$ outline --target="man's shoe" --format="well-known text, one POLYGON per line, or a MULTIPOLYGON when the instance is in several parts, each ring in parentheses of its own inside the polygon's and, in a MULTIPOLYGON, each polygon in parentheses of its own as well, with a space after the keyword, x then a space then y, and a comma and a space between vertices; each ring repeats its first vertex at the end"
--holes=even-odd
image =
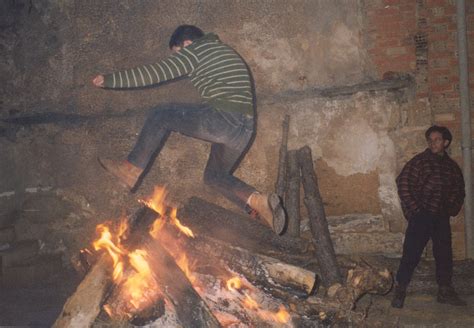
POLYGON ((111 160, 98 157, 98 160, 102 167, 110 173, 117 178, 122 185, 132 191, 140 176, 143 172, 143 169, 135 166, 129 162, 125 161, 119 162, 111 160))
POLYGON ((394 296, 391 302, 391 306, 395 308, 403 308, 404 302, 406 295, 406 288, 405 286, 397 285, 396 284, 394 292, 394 296))
POLYGON ((467 304, 465 301, 460 298, 459 297, 452 286, 439 286, 437 298, 437 302, 442 303, 444 303, 456 306, 466 306, 467 304))
POLYGON ((248 204, 252 209, 256 211, 259 217, 265 221, 273 230, 276 234, 280 235, 284 230, 286 226, 287 221, 286 214, 283 208, 282 202, 279 196, 273 193, 268 195, 258 193, 260 192, 255 192, 249 197, 248 204))

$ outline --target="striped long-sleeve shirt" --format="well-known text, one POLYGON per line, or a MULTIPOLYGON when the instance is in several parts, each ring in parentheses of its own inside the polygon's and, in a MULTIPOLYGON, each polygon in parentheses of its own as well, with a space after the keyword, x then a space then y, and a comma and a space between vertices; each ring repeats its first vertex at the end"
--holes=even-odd
POLYGON ((442 156, 433 153, 427 148, 425 151, 417 155, 406 164, 399 175, 396 180, 400 199, 405 218, 410 219, 421 210, 425 210, 431 213, 442 216, 454 216, 458 214, 462 206, 465 197, 464 182, 462 172, 457 163, 449 157, 446 153, 442 156))
POLYGON ((153 64, 139 66, 134 68, 113 73, 104 76, 104 86, 108 88, 132 88, 148 86, 186 76, 190 78, 193 84, 197 89, 205 102, 209 103, 219 110, 239 112, 252 115, 254 98, 249 69, 246 64, 236 51, 220 41, 217 35, 209 33, 165 59, 153 64))

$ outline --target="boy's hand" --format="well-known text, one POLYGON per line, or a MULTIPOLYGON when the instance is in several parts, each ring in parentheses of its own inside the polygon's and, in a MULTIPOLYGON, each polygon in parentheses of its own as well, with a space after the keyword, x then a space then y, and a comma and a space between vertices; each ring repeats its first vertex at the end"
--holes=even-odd
POLYGON ((100 87, 104 87, 104 76, 102 75, 98 75, 92 80, 94 81, 92 81, 95 86, 100 87))

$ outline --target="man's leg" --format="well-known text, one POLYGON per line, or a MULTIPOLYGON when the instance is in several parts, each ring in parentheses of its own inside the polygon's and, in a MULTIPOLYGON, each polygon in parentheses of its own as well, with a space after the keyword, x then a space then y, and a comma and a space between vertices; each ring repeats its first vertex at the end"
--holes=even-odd
POLYGON ((424 211, 422 211, 414 217, 408 220, 408 226, 406 230, 402 256, 396 278, 395 296, 392 302, 392 306, 399 308, 403 307, 404 300, 406 293, 406 289, 412 277, 413 273, 421 258, 422 253, 430 237, 432 229, 432 219, 429 214, 424 211))
POLYGON ((433 244, 433 254, 436 264, 436 277, 438 285, 442 285, 446 286, 451 285, 453 267, 451 237, 451 229, 449 219, 449 217, 439 217, 435 219, 432 238, 433 244))
POLYGON ((117 162, 105 159, 99 158, 100 163, 123 183, 127 185, 129 189, 133 189, 140 176, 153 158, 159 153, 171 131, 178 132, 196 138, 212 142, 218 142, 222 138, 219 133, 220 129, 220 124, 226 124, 218 121, 219 115, 211 106, 204 104, 165 104, 150 110, 136 143, 125 162, 117 162))
POLYGON ((450 225, 449 217, 437 217, 435 219, 432 237, 433 243, 433 254, 436 264, 436 277, 439 288, 437 300, 441 303, 447 303, 453 305, 463 306, 467 303, 459 298, 452 285, 452 275, 453 269, 451 228, 450 225))
POLYGON ((244 210, 248 199, 256 190, 255 188, 247 184, 233 175, 234 168, 240 163, 243 153, 243 149, 234 149, 222 144, 212 144, 209 158, 204 173, 204 182, 208 185, 214 188, 230 200, 244 210))
POLYGON ((247 119, 239 114, 227 113, 223 113, 224 121, 229 123, 222 126, 222 131, 232 137, 228 140, 221 143, 212 143, 211 152, 209 158, 204 174, 204 179, 205 183, 212 187, 243 209, 247 211, 253 210, 278 234, 282 233, 286 225, 286 215, 283 209, 280 198, 275 194, 268 195, 259 193, 255 188, 247 184, 233 175, 234 170, 235 170, 245 154, 247 150, 253 134, 253 122, 248 121, 247 119), (237 130, 235 123, 240 121, 237 130))

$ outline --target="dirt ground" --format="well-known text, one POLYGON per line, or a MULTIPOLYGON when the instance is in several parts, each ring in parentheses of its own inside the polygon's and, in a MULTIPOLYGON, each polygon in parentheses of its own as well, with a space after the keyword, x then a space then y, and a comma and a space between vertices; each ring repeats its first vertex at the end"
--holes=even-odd
MULTIPOLYGON (((458 307, 437 303, 436 298, 436 293, 411 294, 407 295, 404 308, 400 309, 392 308, 390 304, 392 293, 385 296, 376 296, 372 297, 372 304, 369 313, 367 323, 368 327, 434 327, 439 328, 470 327, 474 327, 474 295, 462 295, 462 298, 468 302, 468 307, 458 307)), ((366 297, 360 301, 360 306, 367 305, 370 301, 370 297, 366 297)))

